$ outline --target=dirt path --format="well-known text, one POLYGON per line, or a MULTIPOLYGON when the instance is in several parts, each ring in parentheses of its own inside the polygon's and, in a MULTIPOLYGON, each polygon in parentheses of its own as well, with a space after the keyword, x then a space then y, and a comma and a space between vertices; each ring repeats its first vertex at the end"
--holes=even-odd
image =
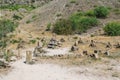
MULTIPOLYGON (((115 61, 117 60, 112 60, 110 63, 110 64, 105 63, 103 64, 88 66, 82 65, 78 67, 67 67, 63 66, 65 67, 55 64, 48 64, 47 62, 43 64, 43 63, 36 64, 32 65, 29 65, 24 63, 25 59, 25 52, 26 50, 23 50, 22 52, 23 57, 22 59, 12 63, 11 66, 13 67, 12 71, 7 74, 8 75, 0 75, 0 80, 120 80, 120 74, 119 76, 120 66, 119 62, 115 61)), ((55 56, 58 52, 58 54, 62 53, 63 54, 68 52, 68 48, 62 48, 64 49, 48 50, 48 54, 49 56, 51 52, 51 55, 55 54, 55 56)), ((29 49, 28 50, 33 50, 33 48, 29 49)))

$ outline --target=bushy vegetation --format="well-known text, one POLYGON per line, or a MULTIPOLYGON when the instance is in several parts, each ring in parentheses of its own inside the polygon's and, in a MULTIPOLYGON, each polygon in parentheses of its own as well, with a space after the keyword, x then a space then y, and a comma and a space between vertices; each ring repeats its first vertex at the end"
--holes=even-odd
POLYGON ((105 33, 110 36, 120 36, 120 22, 110 22, 112 23, 108 23, 104 28, 105 33))
POLYGON ((60 20, 58 20, 54 25, 53 32, 57 33, 58 34, 62 34, 67 35, 68 34, 72 34, 73 30, 72 32, 72 22, 70 20, 62 19, 60 20))
POLYGON ((96 7, 94 10, 94 13, 96 17, 100 18, 104 18, 107 17, 108 13, 109 15, 109 9, 108 8, 103 6, 98 6, 100 7, 96 7))
POLYGON ((8 44, 5 42, 7 42, 5 38, 7 34, 14 31, 17 26, 18 25, 14 22, 10 20, 0 20, 0 47, 4 47, 8 44), (4 38, 4 39, 3 40, 3 38, 4 38))
POLYGON ((8 4, 10 5, 6 5, 0 6, 0 9, 6 9, 13 10, 17 10, 21 8, 23 8, 29 11, 34 9, 36 8, 32 5, 28 6, 29 5, 21 5, 15 4, 17 5, 8 4))
MULTIPOLYGON (((109 13, 109 9, 107 7, 103 6, 98 6, 100 7, 96 7, 95 9, 84 12, 78 12, 71 15, 68 19, 64 19, 57 21, 53 27, 53 32, 57 33, 58 34, 71 34, 76 33, 80 34, 84 32, 86 32, 87 29, 97 26, 99 22, 97 18, 103 18, 107 17, 109 13)), ((75 0, 71 0, 72 4, 74 1, 75 0)))
POLYGON ((63 19, 56 22, 54 26, 53 31, 54 32, 58 34, 69 34, 78 33, 82 33, 86 31, 88 29, 97 25, 98 24, 98 20, 94 17, 89 16, 91 17, 88 16, 88 14, 86 17, 84 12, 78 12, 70 16, 67 20, 63 19))
POLYGON ((7 33, 12 32, 14 31, 17 26, 18 25, 14 22, 10 20, 0 20, 0 39, 3 37, 5 37, 7 33))
POLYGON ((0 41, 0 47, 4 48, 4 47, 8 46, 7 45, 6 41, 0 41))

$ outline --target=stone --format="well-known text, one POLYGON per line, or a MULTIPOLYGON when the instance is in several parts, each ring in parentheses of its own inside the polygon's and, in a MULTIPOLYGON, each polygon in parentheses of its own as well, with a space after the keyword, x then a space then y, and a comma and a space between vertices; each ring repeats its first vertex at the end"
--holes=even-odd
POLYGON ((30 51, 26 51, 26 62, 28 65, 31 61, 32 63, 32 52, 30 51))

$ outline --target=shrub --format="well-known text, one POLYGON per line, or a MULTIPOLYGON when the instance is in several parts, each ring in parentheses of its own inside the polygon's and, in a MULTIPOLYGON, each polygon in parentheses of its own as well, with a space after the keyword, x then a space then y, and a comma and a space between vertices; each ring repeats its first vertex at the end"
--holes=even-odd
POLYGON ((92 17, 82 17, 80 20, 81 25, 84 26, 89 27, 96 26, 98 24, 98 20, 96 18, 92 17))
POLYGON ((0 40, 2 37, 6 37, 6 34, 14 31, 17 26, 17 24, 10 20, 0 20, 0 40))
POLYGON ((67 35, 68 34, 72 34, 73 30, 72 32, 72 22, 70 20, 62 19, 60 20, 58 20, 54 25, 53 32, 57 33, 58 34, 62 34, 67 35))
POLYGON ((58 34, 63 34, 68 35, 66 34, 71 34, 75 33, 80 34, 84 32, 86 32, 86 30, 95 26, 98 24, 98 21, 96 17, 93 17, 85 16, 85 13, 83 12, 78 12, 76 13, 71 15, 67 20, 63 19, 62 19, 58 21, 54 24, 53 32, 57 33, 58 34))
POLYGON ((110 36, 120 36, 120 23, 118 22, 110 22, 112 23, 108 23, 104 28, 105 33, 110 36))
POLYGON ((109 11, 108 8, 107 8, 103 6, 98 6, 100 7, 96 7, 94 10, 94 15, 95 13, 96 17, 100 18, 104 18, 107 17, 108 13, 109 15, 109 11))
POLYGON ((7 45, 6 41, 0 41, 0 47, 5 48, 7 45))
POLYGON ((83 16, 85 17, 81 17, 77 20, 72 20, 72 26, 73 24, 72 28, 75 32, 76 33, 82 33, 86 31, 88 29, 97 25, 98 24, 98 20, 94 17, 87 17, 83 16))

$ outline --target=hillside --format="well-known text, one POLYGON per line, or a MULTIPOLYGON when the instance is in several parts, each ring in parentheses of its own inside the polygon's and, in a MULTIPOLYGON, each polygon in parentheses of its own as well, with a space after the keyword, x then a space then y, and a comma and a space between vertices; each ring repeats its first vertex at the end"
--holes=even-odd
MULTIPOLYGON (((120 40, 120 0, 0 0, 0 60, 10 65, 11 66, 3 66, 7 64, 0 64, 0 80, 6 80, 10 79, 15 80, 21 80, 19 79, 26 80, 66 80, 120 80, 120 40), (99 17, 95 15, 95 9, 96 9, 102 6, 103 12, 108 11, 107 15, 104 17, 99 17), (54 30, 55 26, 63 33, 58 35, 54 30), (63 34, 68 32, 72 32, 69 34, 63 34), (106 28, 106 33, 105 31, 105 26, 106 28), (76 31, 74 30, 76 27, 76 31), (108 34, 107 33, 108 29, 108 34)), ((102 13, 101 7, 100 9, 101 13, 102 13)))

